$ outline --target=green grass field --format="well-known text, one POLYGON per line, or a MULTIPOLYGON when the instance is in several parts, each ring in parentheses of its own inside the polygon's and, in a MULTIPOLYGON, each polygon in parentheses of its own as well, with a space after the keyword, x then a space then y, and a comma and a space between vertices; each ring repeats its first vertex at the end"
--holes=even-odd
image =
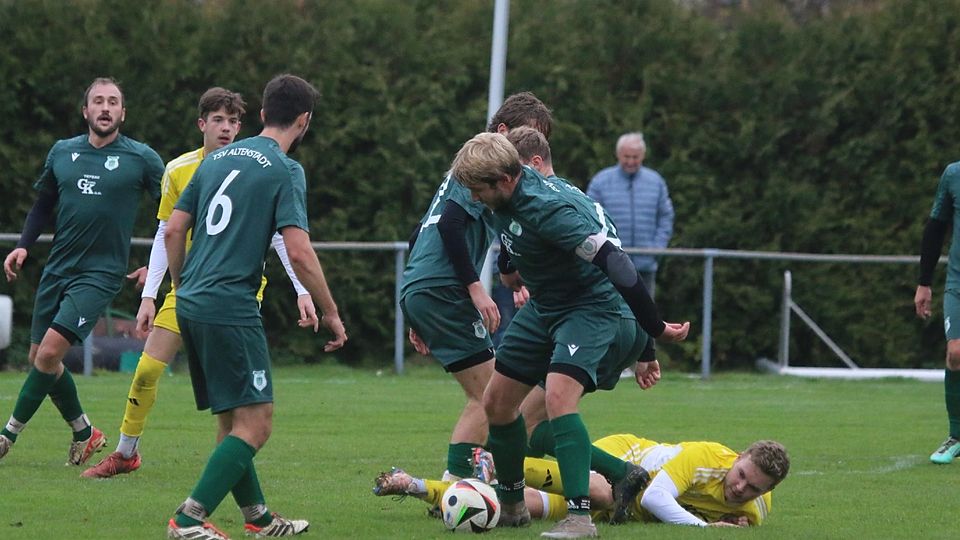
MULTIPOLYGON (((756 439, 771 438, 784 442, 793 457, 790 476, 775 490, 771 516, 763 526, 754 530, 688 528, 634 523, 620 527, 598 526, 602 538, 861 538, 956 538, 956 527, 952 510, 960 466, 930 466, 926 457, 945 437, 942 385, 901 380, 871 382, 819 381, 756 375, 720 375, 708 382, 669 372, 657 387, 644 393, 626 379, 616 391, 587 396, 581 409, 593 438, 616 432, 632 432, 660 441, 717 440, 739 450, 756 439)), ((269 507, 286 515, 312 521, 308 538, 450 538, 440 522, 425 517, 426 504, 412 498, 400 502, 371 495, 372 480, 378 472, 396 464, 416 475, 436 477, 444 469, 447 437, 463 401, 457 384, 437 368, 412 368, 403 377, 332 366, 281 368, 274 373, 277 399, 274 436, 256 459, 269 507)), ((145 465, 132 475, 97 482, 79 478, 80 469, 64 466, 70 433, 51 404, 45 403, 0 467, 0 539, 133 538, 164 538, 166 520, 190 491, 213 446, 214 419, 194 409, 187 375, 165 377, 142 444, 145 465)), ((83 403, 92 419, 109 437, 108 450, 114 449, 130 374, 100 373, 91 378, 77 377, 83 403)), ((0 372, 0 414, 5 422, 11 411, 24 374, 0 372)), ((242 537, 242 519, 229 497, 214 515, 214 522, 234 537, 242 537)), ((534 538, 550 524, 536 521, 530 530, 495 530, 486 538, 534 538)))

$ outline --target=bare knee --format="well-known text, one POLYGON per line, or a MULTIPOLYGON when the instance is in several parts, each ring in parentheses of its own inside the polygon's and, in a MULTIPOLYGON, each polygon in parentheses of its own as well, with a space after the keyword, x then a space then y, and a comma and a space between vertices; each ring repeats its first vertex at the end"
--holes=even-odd
POLYGON ((258 450, 264 446, 272 433, 272 404, 268 403, 241 407, 233 410, 230 434, 239 438, 258 450))
POLYGON ((960 371, 960 339, 956 340, 950 340, 947 345, 946 368, 952 371, 960 371))
POLYGON ((514 421, 519 413, 518 409, 507 404, 501 399, 500 400, 495 392, 485 392, 482 398, 482 405, 490 424, 495 425, 504 425, 514 421))

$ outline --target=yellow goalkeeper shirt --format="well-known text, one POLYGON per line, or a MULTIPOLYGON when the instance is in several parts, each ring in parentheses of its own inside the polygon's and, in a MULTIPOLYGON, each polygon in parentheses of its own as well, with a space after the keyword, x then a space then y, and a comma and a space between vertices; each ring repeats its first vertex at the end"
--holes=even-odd
MULTIPOLYGON (((724 499, 723 479, 738 457, 737 453, 721 444, 713 442, 683 442, 676 444, 665 444, 627 434, 618 434, 599 439, 595 445, 613 455, 647 469, 652 477, 664 473, 668 474, 681 495, 676 500, 684 509, 708 522, 715 522, 725 517, 746 516, 752 526, 760 525, 771 509, 772 497, 770 491, 742 505, 727 504, 724 499)), ((657 521, 654 517, 640 506, 640 496, 634 502, 633 511, 645 521, 657 521)))
MULTIPOLYGON (((186 188, 200 164, 206 156, 204 146, 195 150, 185 153, 170 161, 166 167, 161 182, 161 198, 157 215, 157 220, 168 221, 180 196, 186 188)), ((261 285, 257 293, 257 303, 262 303, 264 290, 268 281, 263 275, 261 285)), ((192 234, 188 230, 186 249, 190 250, 192 234)))

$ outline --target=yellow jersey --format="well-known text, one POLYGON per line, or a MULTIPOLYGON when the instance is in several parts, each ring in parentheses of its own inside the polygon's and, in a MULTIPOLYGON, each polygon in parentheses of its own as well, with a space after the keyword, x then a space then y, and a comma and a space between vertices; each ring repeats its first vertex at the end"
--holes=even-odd
MULTIPOLYGON (((681 494, 676 501, 689 512, 708 522, 718 521, 725 517, 745 516, 752 526, 760 525, 771 509, 772 497, 770 491, 742 505, 727 504, 723 492, 723 479, 738 457, 737 453, 722 444, 711 442, 683 442, 676 444, 665 444, 627 434, 617 434, 599 439, 594 444, 612 455, 645 468, 652 478, 661 473, 667 473, 681 494)), ((640 506, 640 496, 633 503, 633 512, 645 521, 657 521, 652 515, 640 506)))
MULTIPOLYGON (((170 161, 166 166, 161 181, 161 198, 157 215, 157 220, 168 221, 180 196, 186 188, 206 154, 204 146, 195 150, 185 153, 170 161)), ((264 290, 268 281, 263 275, 260 288, 257 293, 257 303, 262 303, 264 290)), ((192 233, 188 230, 186 245, 186 249, 190 250, 192 233)))

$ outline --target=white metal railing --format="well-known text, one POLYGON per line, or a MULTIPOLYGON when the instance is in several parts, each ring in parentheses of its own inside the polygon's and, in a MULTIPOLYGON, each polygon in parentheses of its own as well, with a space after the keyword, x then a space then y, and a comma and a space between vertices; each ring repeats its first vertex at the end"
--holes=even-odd
MULTIPOLYGON (((625 248, 626 253, 657 255, 669 257, 689 257, 704 259, 703 284, 701 377, 709 378, 711 371, 712 312, 713 292, 713 267, 715 259, 734 259, 850 263, 864 264, 875 263, 919 264, 919 256, 883 255, 824 254, 715 249, 711 248, 671 248, 663 249, 641 248, 625 248)), ((399 308, 400 285, 408 247, 406 242, 398 241, 388 242, 313 242, 313 247, 318 251, 391 251, 395 252, 394 361, 396 373, 402 373, 404 368, 404 322, 402 312, 399 308)), ((19 233, 0 233, 0 243, 15 243, 19 238, 19 233)), ((153 238, 133 238, 130 243, 134 246, 145 247, 152 246, 153 238)), ((52 235, 41 235, 39 241, 48 242, 52 240, 52 235)), ((782 324, 789 324, 789 313, 787 313, 782 324)), ((780 351, 783 355, 784 342, 781 336, 780 351)), ((945 262, 947 258, 941 258, 939 262, 945 262)), ((783 310, 791 310, 786 305, 783 310)))

